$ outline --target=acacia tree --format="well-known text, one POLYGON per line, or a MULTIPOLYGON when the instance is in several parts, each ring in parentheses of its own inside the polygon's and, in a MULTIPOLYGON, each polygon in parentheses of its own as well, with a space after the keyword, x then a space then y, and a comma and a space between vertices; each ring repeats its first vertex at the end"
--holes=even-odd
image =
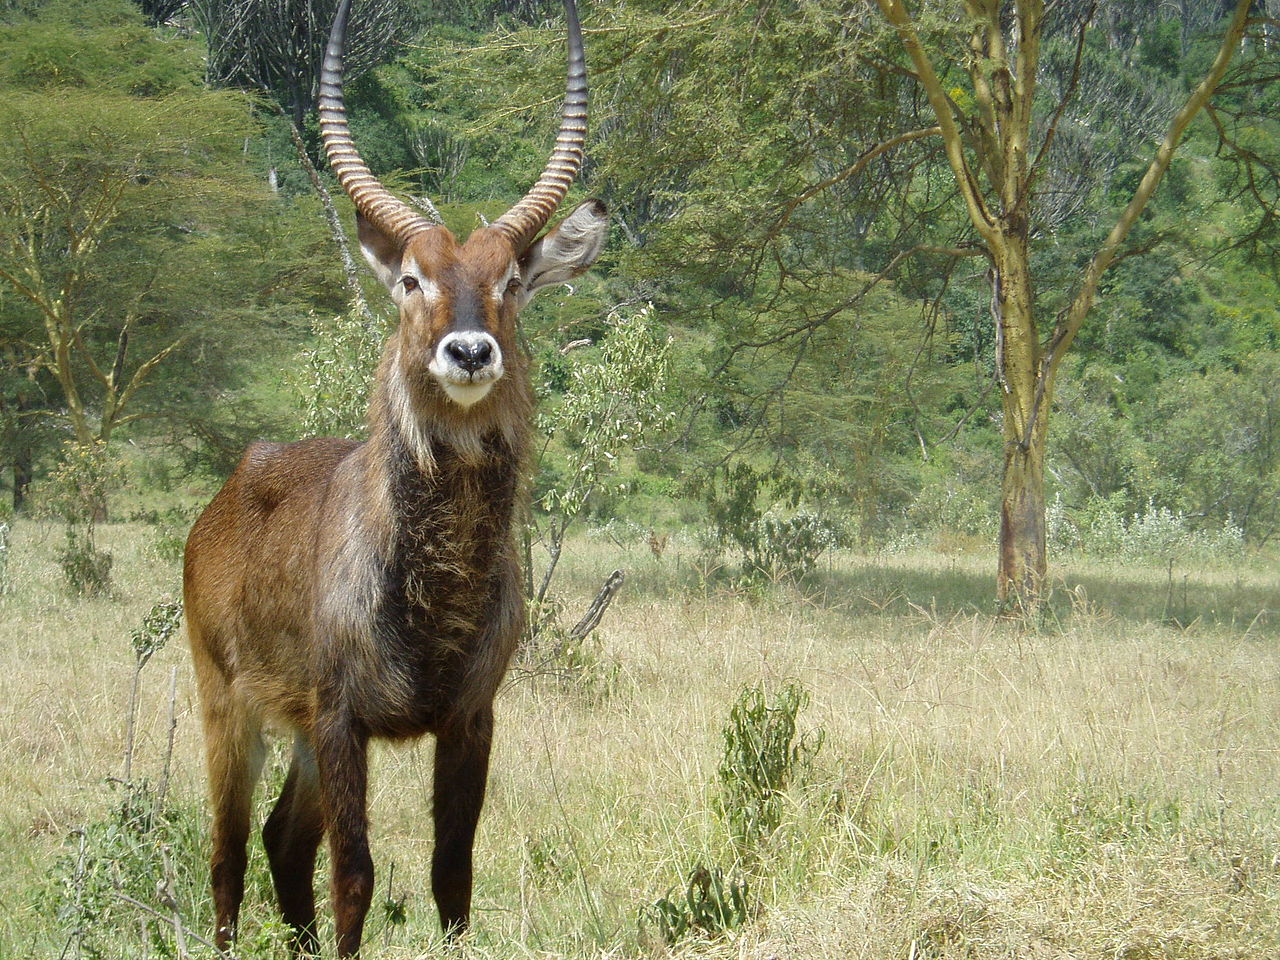
POLYGON ((129 334, 137 315, 130 310, 117 330, 113 360, 95 354, 86 341, 84 325, 78 309, 87 273, 86 267, 104 235, 119 218, 124 183, 105 176, 88 182, 83 195, 44 177, 36 177, 34 196, 28 197, 8 183, 0 195, 0 216, 8 229, 0 253, 0 280, 37 310, 44 335, 43 342, 32 340, 33 363, 53 374, 65 402, 64 415, 78 443, 108 442, 114 429, 137 417, 127 410, 135 393, 150 373, 174 349, 171 343, 129 372, 126 368, 129 334), (79 369, 80 364, 101 393, 95 408, 86 398, 79 369), (46 265, 52 254, 63 260, 54 278, 47 277, 46 265))
POLYGON ((0 275, 0 455, 12 460, 14 504, 20 503, 34 465, 55 438, 69 438, 86 448, 143 418, 160 419, 207 450, 253 417, 233 403, 210 406, 211 397, 224 396, 230 367, 217 342, 252 321, 247 306, 301 258, 282 264, 276 258, 299 239, 286 209, 273 203, 242 155, 244 139, 255 131, 244 95, 203 89, 195 44, 155 34, 125 0, 95 0, 78 20, 31 17, 0 34, 0 275))
POLYGON ((0 283, 23 320, 12 333, 15 362, 48 373, 59 400, 44 415, 62 418, 79 444, 110 440, 116 429, 156 410, 137 407, 137 394, 182 337, 177 325, 156 313, 161 303, 173 307, 173 283, 194 280, 203 258, 198 239, 210 229, 209 212, 227 214, 247 199, 229 177, 210 178, 217 157, 234 162, 238 132, 245 129, 243 105, 227 95, 180 95, 142 102, 107 95, 11 93, 0 119, 6 142, 0 156, 0 283), (123 242, 133 251, 132 258, 119 248, 123 242))
POLYGON ((903 0, 875 0, 906 58, 904 66, 928 100, 963 209, 989 260, 998 375, 1003 417, 1003 474, 1000 514, 998 596, 1002 604, 1038 602, 1046 575, 1045 454, 1050 409, 1061 364, 1092 308, 1102 276, 1116 260, 1132 252, 1125 244, 1169 166, 1189 126, 1214 95, 1245 35, 1253 0, 1235 0, 1213 62, 1174 115, 1135 190, 1075 280, 1069 302, 1050 322, 1040 315, 1031 258, 1038 235, 1035 208, 1037 188, 1063 113, 1079 87, 1081 58, 1098 3, 1089 3, 1078 16, 1075 70, 1058 102, 1045 111, 1037 100, 1042 44, 1056 4, 1042 0, 964 0, 960 3, 919 4, 914 14, 903 0), (939 53, 926 45, 924 26, 936 35, 954 34, 957 16, 964 43, 954 71, 938 65, 939 53))

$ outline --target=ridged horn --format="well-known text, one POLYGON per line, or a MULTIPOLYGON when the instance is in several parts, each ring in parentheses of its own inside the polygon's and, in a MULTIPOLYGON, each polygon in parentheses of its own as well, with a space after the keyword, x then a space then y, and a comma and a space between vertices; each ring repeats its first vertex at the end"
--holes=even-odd
POLYGON ((507 235, 517 252, 522 252, 548 222, 566 195, 582 164, 587 128, 587 87, 584 48, 575 0, 565 0, 566 20, 568 31, 568 62, 566 92, 561 124, 555 147, 541 176, 525 197, 491 225, 507 235))
POLYGON ((342 86, 345 38, 351 0, 342 0, 335 14, 321 67, 318 109, 322 138, 329 164, 359 212, 386 237, 403 245, 412 236, 432 228, 434 224, 387 191, 371 172, 357 151, 348 125, 342 86))

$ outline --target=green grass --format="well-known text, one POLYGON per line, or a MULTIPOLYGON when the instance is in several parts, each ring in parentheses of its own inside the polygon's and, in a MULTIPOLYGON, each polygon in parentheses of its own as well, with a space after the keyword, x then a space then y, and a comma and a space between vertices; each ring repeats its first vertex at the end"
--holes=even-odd
MULTIPOLYGON (((466 952, 477 957, 1165 958, 1265 957, 1280 943, 1280 655, 1275 647, 1280 596, 1272 566, 1180 571, 1141 566, 1074 563, 1057 569, 1050 615, 1026 632, 993 619, 988 555, 837 556, 802 585, 735 588, 729 576, 707 578, 694 549, 675 543, 658 559, 646 547, 575 541, 558 588, 571 623, 611 568, 630 574, 598 635, 567 664, 531 658, 513 672, 498 701, 499 735, 478 850, 475 927, 466 952), (788 789, 778 830, 744 857, 717 807, 724 726, 744 685, 776 689, 793 678, 810 693, 799 732, 825 731, 823 748, 788 789), (752 918, 718 938, 693 937, 670 948, 640 916, 661 898, 679 896, 698 865, 749 882, 752 918)), ((6 641, 0 652, 0 761, 6 771, 0 827, 0 957, 58 957, 68 941, 66 878, 79 852, 74 830, 111 823, 122 792, 104 781, 120 774, 134 630, 153 602, 178 591, 178 564, 155 549, 156 530, 140 524, 104 525, 100 542, 116 554, 114 597, 78 601, 63 594, 52 559, 61 531, 20 522, 13 537, 12 592, 0 598, 6 641)), ((435 951, 439 934, 428 890, 431 743, 376 750, 370 805, 379 882, 364 955, 404 959, 435 951), (405 923, 388 924, 383 906, 391 865, 405 923)), ((176 640, 144 669, 135 774, 155 784, 164 761, 171 669, 179 671, 171 829, 117 855, 129 881, 156 869, 158 844, 168 843, 183 922, 204 937, 212 927, 204 876, 203 772, 193 686, 184 644, 176 640)), ((280 955, 263 854, 255 839, 245 914, 246 957, 280 955)), ((143 957, 142 923, 148 923, 154 956, 172 933, 136 908, 114 901, 105 921, 106 956, 143 957)), ((284 755, 275 753, 267 779, 277 788, 284 755)), ((155 891, 149 873, 133 889, 155 891)))

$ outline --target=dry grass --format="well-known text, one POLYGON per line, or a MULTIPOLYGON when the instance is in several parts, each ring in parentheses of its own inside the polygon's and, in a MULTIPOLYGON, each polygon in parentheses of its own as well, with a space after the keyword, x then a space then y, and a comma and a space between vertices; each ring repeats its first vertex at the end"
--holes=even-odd
MULTIPOLYGON (((580 609, 609 568, 622 565, 632 578, 569 676, 536 664, 514 672, 499 702, 499 739, 478 850, 477 923, 467 951, 478 957, 952 958, 1214 958, 1275 956, 1280 947, 1280 652, 1280 601, 1273 571, 1169 571, 1080 565, 1064 569, 1049 623, 1040 631, 1018 632, 987 614, 987 557, 841 557, 802 591, 782 586, 739 594, 700 579, 690 556, 580 542, 562 587, 571 611, 580 609), (727 710, 744 684, 800 678, 813 698, 801 725, 826 730, 826 744, 773 839, 743 863, 715 812, 716 771, 727 710), (755 919, 725 937, 666 946, 638 920, 642 908, 678 885, 696 863, 750 877, 755 919)), ((6 771, 0 827, 0 957, 57 957, 68 940, 58 884, 71 830, 104 818, 116 795, 103 780, 119 773, 132 657, 127 637, 152 602, 177 591, 177 565, 148 556, 151 531, 136 524, 105 528, 116 559, 118 597, 95 602, 67 599, 50 558, 59 536, 22 524, 15 537, 11 576, 18 590, 0 599, 6 638, 0 675, 0 763, 6 771)), ((428 888, 430 743, 377 751, 371 803, 381 899, 394 861, 394 896, 407 895, 407 924, 391 927, 373 916, 366 957, 418 957, 439 943, 428 888)), ((198 728, 185 649, 175 643, 145 669, 137 765, 152 778, 162 764, 170 667, 179 667, 178 731, 173 792, 180 809, 195 809, 203 790, 198 728)), ((245 924, 250 933, 273 917, 260 848, 255 848, 245 924)), ((202 879, 193 879, 182 894, 197 933, 210 926, 202 879)), ((112 945, 120 956, 143 956, 136 914, 112 945)))

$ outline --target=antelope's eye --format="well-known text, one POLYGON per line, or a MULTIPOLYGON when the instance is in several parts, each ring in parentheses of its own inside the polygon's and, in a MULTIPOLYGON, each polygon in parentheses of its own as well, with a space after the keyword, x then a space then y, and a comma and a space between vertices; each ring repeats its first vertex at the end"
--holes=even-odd
POLYGON ((419 281, 411 275, 406 275, 401 278, 401 283, 406 293, 412 292, 419 288, 419 281))
POLYGON ((507 292, 512 293, 521 288, 522 282, 519 276, 513 276, 507 284, 506 288, 507 292))

